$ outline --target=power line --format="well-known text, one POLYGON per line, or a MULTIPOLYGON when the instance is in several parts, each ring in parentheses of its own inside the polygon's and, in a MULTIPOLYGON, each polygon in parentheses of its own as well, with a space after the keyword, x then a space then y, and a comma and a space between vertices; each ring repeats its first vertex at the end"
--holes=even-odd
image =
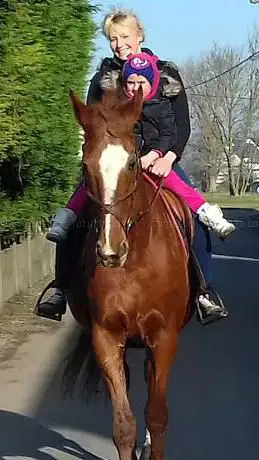
MULTIPOLYGON (((226 98, 230 99, 231 97, 232 96, 228 96, 222 95, 224 96, 216 95, 208 95, 204 94, 188 93, 191 95, 197 97, 211 98, 222 99, 226 99, 226 98)), ((250 100, 250 97, 246 96, 238 96, 239 99, 250 100)))
POLYGON ((228 73, 242 65, 246 62, 252 59, 259 54, 259 50, 256 51, 241 61, 230 68, 224 71, 223 72, 212 77, 199 83, 189 86, 185 87, 186 90, 192 89, 212 81, 228 73))

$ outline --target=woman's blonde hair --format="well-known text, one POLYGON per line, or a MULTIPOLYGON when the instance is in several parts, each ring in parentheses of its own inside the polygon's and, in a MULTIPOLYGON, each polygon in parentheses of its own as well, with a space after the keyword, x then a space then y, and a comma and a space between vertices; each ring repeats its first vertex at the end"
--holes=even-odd
POLYGON ((146 40, 145 39, 145 33, 143 25, 135 13, 130 10, 125 9, 113 8, 110 13, 106 15, 103 21, 102 28, 104 36, 108 39, 110 38, 110 30, 113 25, 123 23, 129 25, 134 25, 139 33, 142 37, 142 41, 146 40))

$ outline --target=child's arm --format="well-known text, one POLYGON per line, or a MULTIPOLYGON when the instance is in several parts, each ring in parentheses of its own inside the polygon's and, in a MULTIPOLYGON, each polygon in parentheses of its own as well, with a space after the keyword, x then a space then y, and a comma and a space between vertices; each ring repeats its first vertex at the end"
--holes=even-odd
POLYGON ((161 152, 161 156, 163 156, 170 150, 174 151, 174 147, 177 143, 177 130, 175 118, 171 103, 168 99, 161 100, 159 115, 158 123, 159 129, 159 137, 157 141, 152 145, 152 149, 157 150, 161 152))
POLYGON ((158 121, 159 131, 159 137, 157 141, 152 143, 152 150, 146 155, 141 158, 141 161, 143 169, 148 169, 152 166, 152 173, 158 175, 167 175, 170 171, 173 164, 177 157, 176 153, 174 153, 173 148, 176 144, 177 140, 177 132, 175 118, 171 103, 167 98, 161 101, 158 121))
POLYGON ((157 149, 163 154, 163 157, 156 160, 152 167, 152 173, 156 175, 166 177, 169 173, 171 169, 173 164, 177 158, 177 155, 174 151, 174 147, 177 143, 177 131, 174 113, 171 104, 169 100, 163 100, 161 104, 160 110, 159 123, 159 140, 157 145, 157 149))

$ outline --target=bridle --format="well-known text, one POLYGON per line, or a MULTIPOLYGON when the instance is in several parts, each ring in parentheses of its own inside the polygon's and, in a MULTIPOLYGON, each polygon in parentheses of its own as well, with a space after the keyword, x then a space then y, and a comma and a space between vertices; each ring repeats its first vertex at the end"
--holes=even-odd
POLYGON ((159 182, 154 195, 152 199, 147 208, 142 211, 138 211, 134 217, 131 217, 131 214, 135 206, 136 193, 138 189, 139 180, 141 172, 141 167, 139 153, 135 151, 135 158, 137 165, 134 183, 134 188, 127 195, 122 198, 117 200, 115 203, 111 204, 103 203, 97 198, 87 189, 87 195, 99 208, 103 209, 105 214, 109 214, 113 216, 117 221, 120 225, 125 235, 125 239, 127 240, 131 229, 136 226, 139 221, 151 210, 160 192, 162 186, 163 178, 162 176, 159 180, 159 182), (125 225, 120 218, 113 210, 117 205, 130 198, 131 200, 130 215, 127 219, 125 225))

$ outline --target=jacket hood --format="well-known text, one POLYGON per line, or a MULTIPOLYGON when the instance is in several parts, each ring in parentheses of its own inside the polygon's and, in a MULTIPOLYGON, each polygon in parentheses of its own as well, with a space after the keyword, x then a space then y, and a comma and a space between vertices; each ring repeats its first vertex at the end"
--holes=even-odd
MULTIPOLYGON (((160 87, 162 95, 166 97, 170 97, 177 96, 180 92, 182 88, 181 83, 171 76, 167 71, 162 69, 160 72, 161 79, 160 82, 160 87)), ((115 70, 116 69, 108 71, 107 69, 100 78, 100 85, 103 90, 115 89, 122 84, 121 77, 121 69, 115 70)))

